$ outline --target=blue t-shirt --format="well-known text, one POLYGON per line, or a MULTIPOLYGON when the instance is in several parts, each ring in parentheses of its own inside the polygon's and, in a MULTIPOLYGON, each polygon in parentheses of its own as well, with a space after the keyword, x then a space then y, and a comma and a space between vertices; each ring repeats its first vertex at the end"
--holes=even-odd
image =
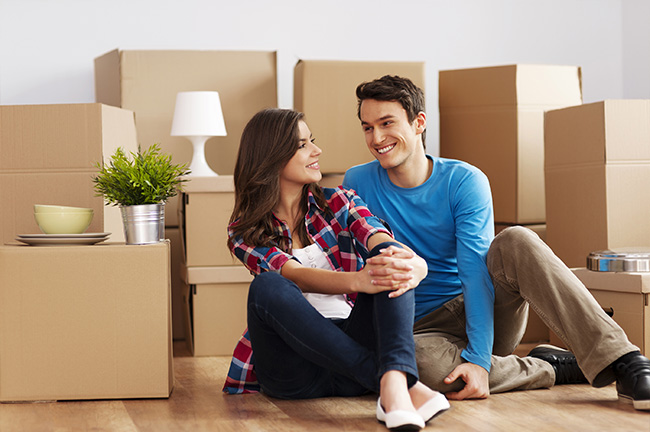
POLYGON ((343 181, 344 187, 354 189, 365 202, 374 214, 388 222, 397 240, 406 244, 427 261, 428 275, 415 290, 415 320, 419 319, 461 294, 464 294, 468 345, 461 355, 465 360, 490 370, 490 358, 494 339, 493 320, 494 290, 486 265, 486 255, 494 234, 493 210, 491 192, 487 177, 478 169, 464 162, 427 156, 433 163, 432 175, 426 182, 414 188, 401 188, 391 182, 385 169, 376 161, 354 167, 348 170, 343 181))

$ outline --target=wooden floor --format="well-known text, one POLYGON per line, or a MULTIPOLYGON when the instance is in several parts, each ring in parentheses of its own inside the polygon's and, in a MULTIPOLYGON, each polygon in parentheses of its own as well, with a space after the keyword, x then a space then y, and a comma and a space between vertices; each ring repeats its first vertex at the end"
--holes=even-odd
MULTIPOLYGON (((224 357, 193 358, 188 355, 183 343, 176 342, 175 347, 175 387, 170 399, 0 404, 0 432, 27 431, 222 431, 310 431, 386 431, 385 427, 377 423, 374 415, 375 397, 336 398, 302 401, 284 401, 272 399, 260 394, 228 396, 221 393, 221 387, 227 370, 229 359, 224 357)), ((631 406, 618 402, 613 385, 598 390, 587 385, 557 386, 551 389, 491 395, 487 400, 451 402, 451 409, 430 423, 425 430, 466 431, 571 431, 650 431, 650 412, 635 411, 631 406)))

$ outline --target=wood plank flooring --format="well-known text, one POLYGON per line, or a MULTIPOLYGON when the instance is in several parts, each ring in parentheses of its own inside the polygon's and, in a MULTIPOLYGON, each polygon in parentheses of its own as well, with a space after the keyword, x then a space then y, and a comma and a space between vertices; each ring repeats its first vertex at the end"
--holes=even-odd
MULTIPOLYGON (((374 411, 376 398, 372 396, 295 401, 274 400, 261 394, 228 396, 221 393, 221 387, 228 368, 229 357, 194 358, 188 355, 183 342, 175 342, 175 387, 170 399, 0 404, 0 432, 51 431, 261 431, 277 432, 290 431, 387 431, 375 420, 374 411)), ((635 411, 631 406, 618 402, 614 385, 597 390, 586 385, 557 386, 549 390, 540 390, 492 395, 487 400, 451 402, 452 408, 429 424, 425 430, 494 432, 513 431, 608 431, 650 431, 650 412, 635 411)))

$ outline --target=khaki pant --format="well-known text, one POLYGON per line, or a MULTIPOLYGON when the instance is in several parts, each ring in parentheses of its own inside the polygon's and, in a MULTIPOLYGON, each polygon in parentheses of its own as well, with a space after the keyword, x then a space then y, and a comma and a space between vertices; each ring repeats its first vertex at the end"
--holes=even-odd
MULTIPOLYGON (((582 283, 535 233, 523 227, 517 226, 504 230, 496 236, 488 252, 487 265, 495 288, 494 343, 489 380, 491 394, 507 391, 552 387, 555 380, 555 372, 548 362, 530 357, 518 357, 511 354, 521 341, 525 331, 530 306, 534 309, 545 323, 561 338, 575 355, 582 371, 591 383, 602 370, 596 384, 605 385, 614 380, 612 372, 605 369, 615 360, 623 355, 639 349, 629 342, 623 330, 605 313, 582 283)), ((461 295, 416 322, 414 328, 418 366, 421 381, 430 387, 443 392, 459 390, 465 384, 459 380, 450 385, 443 384, 443 379, 458 365, 464 362, 460 355, 467 342, 463 296, 461 295)))

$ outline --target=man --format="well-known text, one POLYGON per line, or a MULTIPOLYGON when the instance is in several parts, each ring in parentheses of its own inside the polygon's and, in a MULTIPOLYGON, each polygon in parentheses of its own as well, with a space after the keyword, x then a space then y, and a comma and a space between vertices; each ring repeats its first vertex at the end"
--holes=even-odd
POLYGON ((414 327, 421 380, 429 386, 444 392, 452 399, 485 398, 492 392, 549 387, 553 385, 588 381, 598 388, 616 380, 619 396, 632 402, 637 409, 650 410, 650 363, 627 338, 622 329, 606 315, 586 289, 572 273, 533 232, 521 227, 507 228, 495 238, 491 194, 488 181, 482 172, 466 163, 427 155, 424 146, 426 119, 423 92, 406 78, 385 76, 357 87, 358 112, 368 148, 377 160, 349 169, 344 179, 344 186, 355 190, 365 200, 372 212, 389 223, 397 240, 406 244, 427 261, 429 274, 416 289, 416 321, 414 327), (530 304, 567 344, 574 353, 549 346, 536 347, 526 358, 510 355, 520 342, 525 329, 530 304))

